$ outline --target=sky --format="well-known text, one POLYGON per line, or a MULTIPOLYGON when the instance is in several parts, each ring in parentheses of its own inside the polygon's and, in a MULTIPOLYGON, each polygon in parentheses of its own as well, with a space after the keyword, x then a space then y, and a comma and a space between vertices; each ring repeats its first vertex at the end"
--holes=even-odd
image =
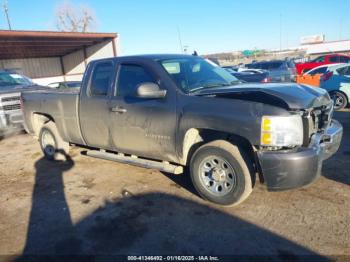
MULTIPOLYGON (((117 32, 120 37, 121 55, 156 53, 181 53, 179 35, 183 46, 188 46, 189 53, 195 50, 200 54, 204 54, 251 49, 275 49, 299 46, 300 37, 318 34, 325 34, 327 41, 343 39, 350 39, 350 0, 221 0, 82 0, 76 1, 70 0, 71 4, 79 6, 88 6, 95 12, 96 20, 94 31, 99 32, 117 32)), ((56 30, 55 23, 55 12, 63 0, 7 0, 12 28, 16 30, 56 30)), ((1 8, 0 29, 7 29, 7 24, 3 10, 1 8)), ((5 0, 0 0, 1 7, 5 0)))

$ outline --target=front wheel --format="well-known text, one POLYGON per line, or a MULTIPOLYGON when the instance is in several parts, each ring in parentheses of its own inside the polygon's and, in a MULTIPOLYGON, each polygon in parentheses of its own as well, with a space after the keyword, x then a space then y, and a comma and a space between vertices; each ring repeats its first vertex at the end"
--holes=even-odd
POLYGON ((222 205, 237 205, 245 200, 251 193, 255 178, 252 164, 245 152, 236 146, 224 140, 216 140, 200 147, 194 154, 191 160, 190 167, 190 173, 193 184, 199 194, 204 198, 212 202, 222 205))
POLYGON ((65 160, 66 155, 69 153, 69 143, 65 142, 61 137, 58 132, 58 131, 54 122, 49 122, 45 124, 44 125, 41 130, 39 136, 39 141, 40 145, 45 157, 46 158, 50 160, 65 160))
POLYGON ((346 95, 341 92, 337 91, 333 91, 335 92, 330 93, 331 98, 334 102, 334 108, 335 110, 339 110, 344 108, 346 107, 348 103, 348 99, 347 99, 346 95))

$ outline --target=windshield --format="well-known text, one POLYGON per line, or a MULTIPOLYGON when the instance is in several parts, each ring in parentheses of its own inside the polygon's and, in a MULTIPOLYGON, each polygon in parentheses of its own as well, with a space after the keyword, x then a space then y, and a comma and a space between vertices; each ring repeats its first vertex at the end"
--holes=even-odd
POLYGON ((323 63, 324 61, 324 56, 320 56, 310 61, 311 62, 316 62, 323 63))
POLYGON ((240 83, 238 79, 233 76, 228 72, 224 69, 207 60, 197 57, 187 57, 183 58, 180 58, 161 60, 159 62, 167 72, 173 79, 177 85, 180 89, 187 93, 193 92, 200 89, 224 86, 228 86, 240 83))
POLYGON ((29 78, 28 80, 28 78, 15 73, 1 72, 0 73, 0 87, 4 87, 22 85, 31 85, 33 84, 29 78))

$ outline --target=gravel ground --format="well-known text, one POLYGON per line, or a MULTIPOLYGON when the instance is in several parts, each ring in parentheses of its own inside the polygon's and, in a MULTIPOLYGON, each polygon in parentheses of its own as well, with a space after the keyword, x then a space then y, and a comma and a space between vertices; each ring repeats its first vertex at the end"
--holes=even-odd
POLYGON ((343 123, 345 130, 341 148, 335 156, 324 163, 323 176, 307 187, 285 192, 266 192, 264 185, 257 185, 249 199, 237 207, 227 208, 216 206, 200 199, 194 191, 187 175, 177 176, 127 165, 90 158, 80 154, 80 149, 74 147, 70 154, 71 158, 65 162, 50 162, 43 159, 38 143, 29 135, 19 134, 0 140, 0 253, 6 259, 11 260, 24 254, 150 254, 204 254, 221 255, 226 254, 275 255, 279 258, 296 258, 300 255, 309 254, 324 256, 340 255, 350 255, 350 110, 336 113, 335 117, 343 123))

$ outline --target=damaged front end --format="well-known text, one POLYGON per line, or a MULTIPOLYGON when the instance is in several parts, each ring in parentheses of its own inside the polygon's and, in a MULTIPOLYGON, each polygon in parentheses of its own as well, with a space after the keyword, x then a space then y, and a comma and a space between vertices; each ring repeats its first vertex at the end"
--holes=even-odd
POLYGON ((326 91, 321 89, 303 85, 280 84, 246 85, 241 85, 234 87, 217 88, 202 90, 195 95, 254 102, 260 105, 267 105, 269 115, 264 115, 264 111, 260 110, 256 116, 261 118, 260 138, 254 145, 258 160, 259 169, 267 185, 268 190, 273 191, 285 190, 304 186, 320 175, 323 161, 335 153, 340 145, 343 129, 340 123, 332 119, 333 113, 333 103, 326 91))
POLYGON ((303 141, 301 146, 279 147, 267 147, 261 146, 257 153, 262 173, 266 182, 268 190, 273 191, 278 191, 296 188, 309 184, 321 174, 322 164, 324 160, 336 153, 340 145, 343 131, 341 124, 337 121, 332 119, 333 111, 333 105, 331 101, 329 104, 314 108, 299 111, 303 124, 303 141))

